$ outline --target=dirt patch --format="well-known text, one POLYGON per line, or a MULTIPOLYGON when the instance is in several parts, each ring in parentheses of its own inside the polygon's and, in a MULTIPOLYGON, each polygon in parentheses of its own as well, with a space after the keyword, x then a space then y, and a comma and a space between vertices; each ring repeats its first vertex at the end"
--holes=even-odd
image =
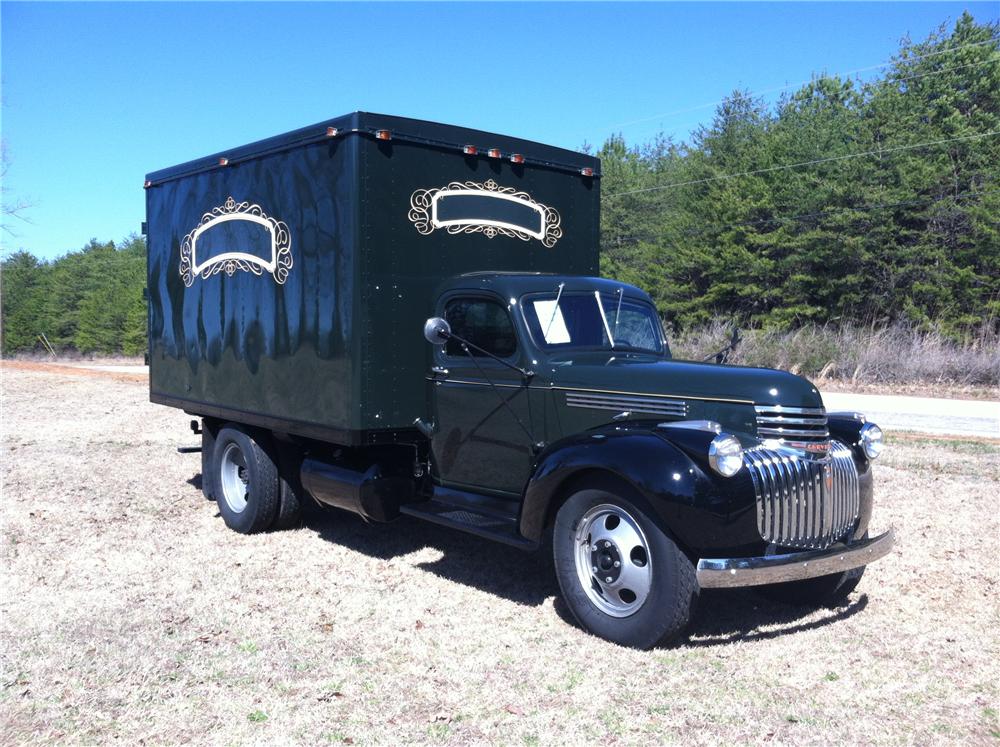
POLYGON ((20 351, 11 354, 3 360, 10 360, 49 363, 67 363, 105 365, 144 365, 144 356, 128 356, 121 354, 107 354, 91 353, 85 354, 70 350, 66 350, 59 353, 56 357, 40 351, 20 351))
POLYGON ((899 538, 897 551, 868 570, 857 592, 842 607, 810 611, 766 602, 752 592, 705 592, 687 640, 670 649, 627 651, 587 635, 568 621, 547 557, 519 552, 413 520, 375 526, 338 511, 312 513, 299 529, 249 538, 229 531, 199 490, 199 455, 173 451, 192 440, 183 412, 151 405, 140 383, 82 373, 55 378, 46 371, 4 366, 3 455, 0 742, 232 742, 609 743, 996 743, 1000 649, 998 590, 1000 446, 952 439, 895 440, 877 468, 875 530, 894 524, 899 538))
POLYGON ((129 382, 148 382, 148 373, 132 373, 94 368, 86 368, 76 364, 19 360, 2 360, 0 364, 0 369, 7 369, 54 374, 65 376, 82 376, 108 378, 129 382))

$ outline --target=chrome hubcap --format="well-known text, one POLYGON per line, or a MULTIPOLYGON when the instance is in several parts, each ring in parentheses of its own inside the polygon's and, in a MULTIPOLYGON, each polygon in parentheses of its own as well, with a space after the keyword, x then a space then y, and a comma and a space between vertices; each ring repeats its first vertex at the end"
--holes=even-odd
POLYGON ((248 472, 244 455, 238 445, 230 442, 223 453, 220 466, 220 481, 224 500, 230 509, 235 513, 241 513, 246 507, 249 484, 248 479, 248 472))
POLYGON ((651 587, 651 567, 648 543, 637 521, 619 506, 602 504, 587 511, 580 520, 576 534, 576 565, 579 581, 593 603, 606 614, 616 617, 626 617, 636 612, 646 600, 651 587))

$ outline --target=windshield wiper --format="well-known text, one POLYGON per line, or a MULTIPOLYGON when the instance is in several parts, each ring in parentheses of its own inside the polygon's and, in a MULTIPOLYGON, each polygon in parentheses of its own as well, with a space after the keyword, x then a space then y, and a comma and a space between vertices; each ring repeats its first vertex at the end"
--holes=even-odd
POLYGON ((559 304, 565 283, 560 283, 558 286, 558 290, 552 314, 548 324, 543 334, 543 338, 548 342, 549 337, 548 337, 550 329, 554 321, 559 309, 559 304))
POLYGON ((614 349, 615 345, 613 336, 604 310, 599 291, 595 290, 594 293, 599 312, 612 349, 614 349))
POLYGON ((621 287, 617 290, 618 296, 618 301, 615 318, 614 333, 617 334, 619 322, 621 305, 622 305, 623 295, 623 288, 621 287))

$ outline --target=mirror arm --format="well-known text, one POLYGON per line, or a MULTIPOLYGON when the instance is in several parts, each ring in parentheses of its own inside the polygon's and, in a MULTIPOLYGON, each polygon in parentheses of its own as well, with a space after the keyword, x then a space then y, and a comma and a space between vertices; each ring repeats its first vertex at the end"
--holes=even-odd
MULTIPOLYGON (((471 348, 494 360, 504 366, 518 372, 528 381, 535 376, 535 372, 519 367, 474 344, 450 332, 442 335, 447 339, 454 339, 467 348, 471 348)), ((475 358, 470 353, 469 356, 475 358)))
POLYGON ((706 362, 713 358, 716 364, 724 364, 728 359, 728 353, 735 351, 742 339, 739 334, 739 329, 735 328, 729 344, 716 353, 706 357, 702 360, 706 362))
MULTIPOLYGON (((474 347, 479 350, 482 349, 467 342, 456 336, 453 337, 461 342, 463 350, 470 358, 480 373, 500 400, 503 405, 509 412, 518 425, 527 436, 529 441, 529 453, 534 455, 534 450, 537 445, 530 429, 526 427, 509 402, 498 389, 494 383, 479 364, 474 355, 470 352, 469 347, 474 347)), ((507 365, 502 359, 497 358, 498 361, 507 365)), ((491 357, 495 357, 488 353, 488 351, 482 351, 491 357)), ((515 365, 510 367, 520 371, 515 365)), ((530 391, 528 395, 530 399, 530 391)))
MULTIPOLYGON (((438 318, 429 318, 425 324, 424 329, 425 338, 434 345, 440 345, 452 339, 460 343, 463 352, 467 355, 505 407, 529 439, 529 452, 532 457, 537 456, 545 447, 544 443, 535 441, 531 430, 526 427, 511 405, 483 369, 469 348, 473 349, 506 367, 521 374, 524 380, 524 386, 528 387, 531 379, 535 376, 535 372, 515 365, 451 332, 450 326, 445 319, 438 318)), ((437 429, 435 423, 424 423, 418 418, 415 424, 429 439, 437 429)), ((529 423, 533 420, 531 413, 531 398, 529 393, 527 401, 529 423)), ((447 375, 447 370, 439 367, 434 367, 435 374, 439 371, 447 375)))

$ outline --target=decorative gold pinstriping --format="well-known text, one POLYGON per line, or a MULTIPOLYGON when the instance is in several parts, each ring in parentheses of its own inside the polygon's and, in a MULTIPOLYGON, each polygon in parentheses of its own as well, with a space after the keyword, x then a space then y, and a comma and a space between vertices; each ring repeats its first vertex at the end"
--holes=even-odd
POLYGON ((737 404, 754 404, 752 400, 746 400, 731 398, 724 398, 685 394, 670 394, 648 393, 629 391, 603 390, 587 388, 578 388, 562 386, 554 386, 548 388, 555 390, 583 392, 599 394, 607 394, 622 395, 640 397, 652 397, 657 398, 723 402, 737 404))
MULTIPOLYGON (((703 396, 697 396, 685 394, 670 394, 648 393, 629 391, 605 390, 586 388, 579 388, 563 386, 535 387, 553 391, 570 391, 586 393, 622 395, 640 397, 651 397, 656 398, 722 402, 736 404, 754 404, 752 400, 703 396)), ((442 383, 465 384, 470 385, 489 386, 489 383, 455 379, 440 379, 433 377, 425 377, 429 381, 437 381, 442 383)), ((522 388, 524 384, 512 384, 494 383, 496 387, 517 388, 522 388)))

